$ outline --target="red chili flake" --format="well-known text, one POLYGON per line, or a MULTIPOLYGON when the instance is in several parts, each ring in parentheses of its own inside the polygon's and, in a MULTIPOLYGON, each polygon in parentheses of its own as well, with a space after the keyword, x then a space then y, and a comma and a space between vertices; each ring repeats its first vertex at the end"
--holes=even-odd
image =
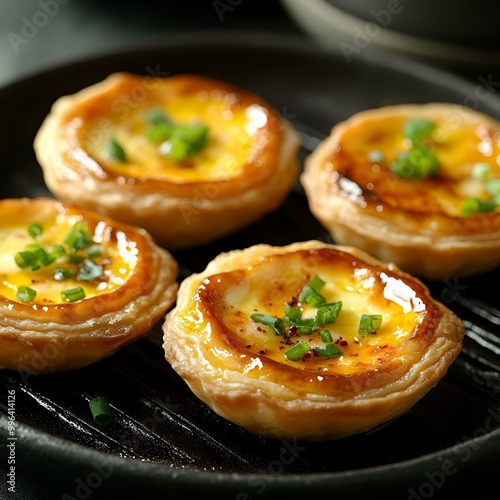
POLYGON ((251 344, 249 344, 245 346, 247 349, 251 348, 251 344))
POLYGON ((292 296, 291 300, 286 303, 287 306, 293 307, 297 305, 298 304, 298 300, 297 297, 293 296, 292 296))
POLYGON ((264 350, 260 350, 259 353, 260 355, 264 355, 267 354, 268 350, 269 349, 262 349, 264 350))
POLYGON ((303 361, 308 361, 310 359, 311 355, 310 351, 309 353, 304 354, 301 359, 303 361))
POLYGON ((261 332, 264 331, 260 326, 257 326, 257 330, 261 332))
POLYGON ((348 345, 348 341, 344 340, 345 339, 340 339, 340 345, 342 346, 346 346, 348 345))

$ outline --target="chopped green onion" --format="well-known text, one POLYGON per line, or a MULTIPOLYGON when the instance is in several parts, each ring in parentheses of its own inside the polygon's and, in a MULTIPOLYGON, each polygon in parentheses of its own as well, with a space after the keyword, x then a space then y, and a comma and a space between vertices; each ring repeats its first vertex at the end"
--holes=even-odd
POLYGON ((63 299, 69 302, 73 302, 84 299, 86 295, 84 289, 81 287, 78 287, 71 289, 60 292, 63 299))
POLYGON ((341 356, 343 354, 342 351, 334 344, 330 343, 326 345, 319 347, 314 347, 313 349, 315 353, 324 358, 328 359, 341 356))
POLYGON ((468 198, 463 201, 461 206, 460 211, 461 216, 465 217, 473 215, 480 213, 488 213, 493 211, 497 208, 498 204, 496 200, 490 199, 486 200, 482 200, 477 198, 468 198))
POLYGON ((76 271, 73 269, 57 268, 55 271, 53 276, 54 280, 58 281, 62 281, 73 277, 76 275, 76 271))
POLYGON ((193 156, 201 151, 206 145, 208 138, 209 127, 200 123, 192 123, 194 124, 178 125, 175 126, 169 139, 160 145, 160 152, 165 156, 175 161, 183 161, 193 156))
POLYGON ((490 164, 481 162, 477 163, 475 163, 472 167, 471 174, 473 178, 484 181, 487 179, 491 172, 491 168, 490 164))
POLYGON ((21 251, 16 253, 14 258, 16 263, 21 269, 28 268, 32 270, 36 270, 40 268, 40 266, 38 263, 38 259, 37 255, 33 252, 27 251, 21 251))
POLYGON ((146 132, 146 136, 152 143, 160 143, 170 138, 176 125, 169 119, 161 108, 154 108, 147 114, 146 119, 150 126, 150 127, 146 132))
POLYGON ((82 222, 76 222, 69 232, 64 241, 74 252, 78 251, 84 248, 92 242, 92 237, 86 224, 82 222))
POLYGON ((104 273, 102 266, 95 264, 92 260, 88 259, 84 259, 82 265, 79 269, 77 276, 77 281, 90 281, 101 277, 104 273))
POLYGON ((324 297, 319 293, 325 284, 325 282, 316 274, 304 287, 301 292, 299 296, 299 302, 304 303, 317 307, 325 303, 326 301, 324 297))
POLYGON ((321 279, 318 275, 315 275, 308 283, 316 292, 320 292, 325 285, 327 283, 321 279))
POLYGON ((163 109, 158 107, 152 109, 147 113, 146 117, 146 121, 151 124, 153 125, 157 125, 163 123, 172 123, 171 121, 166 115, 163 109))
POLYGON ((383 152, 379 150, 373 150, 368 153, 367 157, 368 161, 378 163, 384 162, 385 158, 385 156, 383 152))
POLYGON ((323 342, 327 343, 331 343, 333 340, 333 338, 331 332, 327 329, 323 329, 318 333, 320 333, 320 337, 323 342))
POLYGON ((256 322, 272 327, 276 333, 282 335, 284 332, 284 323, 282 319, 278 318, 268 315, 256 313, 251 315, 251 319, 256 322))
POLYGON ((332 303, 324 304, 319 307, 316 315, 315 322, 316 326, 318 326, 333 323, 335 322, 342 307, 342 301, 338 301, 332 303))
POLYGON ((292 322, 297 320, 301 318, 302 314, 302 312, 297 308, 290 306, 287 305, 285 308, 285 316, 292 322))
POLYGON ((101 245, 97 244, 91 244, 87 249, 87 256, 90 258, 98 257, 102 255, 102 249, 101 245))
POLYGON ((55 259, 51 255, 42 245, 36 244, 27 245, 25 250, 32 253, 37 260, 37 263, 43 265, 41 266, 46 266, 51 264, 55 259))
POLYGON ((292 324, 297 327, 297 332, 302 335, 307 335, 313 332, 315 328, 315 323, 314 318, 308 318, 304 319, 301 319, 297 320, 292 324))
POLYGON ((43 232, 43 228, 41 224, 37 223, 32 223, 28 228, 28 232, 31 237, 35 239, 40 237, 43 232))
POLYGON ((378 331, 381 325, 382 321, 382 315, 376 314, 375 315, 363 314, 360 319, 358 329, 358 333, 360 333, 362 337, 366 337, 369 335, 378 331))
POLYGON ((403 135, 407 138, 414 142, 419 141, 428 136, 430 136, 437 126, 434 123, 427 119, 419 117, 415 117, 408 120, 405 124, 403 130, 403 135))
POLYGON ((106 146, 106 150, 110 157, 116 162, 123 163, 127 161, 125 150, 123 148, 115 139, 112 138, 108 140, 106 146))
POLYGON ((55 245, 50 253, 50 256, 53 261, 57 260, 58 258, 66 256, 66 251, 62 245, 55 245))
POLYGON ((26 286, 20 286, 18 288, 16 296, 20 301, 25 302, 31 302, 35 299, 37 294, 36 290, 26 286))
POLYGON ((89 405, 94 421, 99 425, 104 426, 108 425, 112 422, 113 418, 112 412, 108 402, 105 398, 99 397, 95 397, 89 401, 89 405))
POLYGON ((299 361, 304 355, 308 353, 311 349, 309 345, 306 341, 300 341, 292 347, 285 351, 285 355, 289 360, 294 361, 299 361))
POLYGON ((496 179, 491 179, 484 182, 484 187, 492 197, 498 198, 500 195, 500 179, 498 178, 494 178, 496 179))
POLYGON ((439 162, 436 156, 426 147, 416 143, 410 150, 399 154, 390 166, 390 170, 401 177, 410 178, 424 178, 432 176, 436 174, 439 168, 439 162))
POLYGON ((146 132, 146 136, 151 142, 156 143, 160 143, 167 140, 172 136, 175 126, 170 123, 163 122, 154 125, 148 130, 146 132))

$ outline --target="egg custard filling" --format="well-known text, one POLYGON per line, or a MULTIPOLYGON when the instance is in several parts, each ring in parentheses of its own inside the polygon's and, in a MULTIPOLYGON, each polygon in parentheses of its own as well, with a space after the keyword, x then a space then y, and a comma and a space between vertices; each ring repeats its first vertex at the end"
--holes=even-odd
POLYGON ((261 245, 220 255, 200 274, 188 278, 182 283, 176 308, 168 314, 164 327, 164 347, 167 359, 197 395, 222 416, 256 433, 268 436, 313 439, 336 438, 364 431, 404 413, 435 385, 458 354, 463 334, 463 325, 456 316, 430 296, 428 290, 420 281, 353 248, 329 245, 318 242, 303 242, 280 248, 261 245))
POLYGON ((146 228, 160 244, 172 249, 198 245, 217 238, 251 223, 280 205, 298 179, 298 135, 270 104, 252 92, 228 83, 197 75, 178 75, 161 78, 117 72, 100 82, 57 100, 37 134, 34 144, 47 186, 59 198, 100 212, 127 223, 146 228))
POLYGON ((31 199, 22 198, 0 200, 0 338, 0 367, 45 373, 82 367, 111 354, 121 347, 147 333, 175 300, 177 265, 168 252, 156 246, 146 232, 81 209, 46 198, 31 199))
POLYGON ((307 158, 302 180, 312 213, 329 231, 337 243, 357 245, 385 262, 394 262, 408 272, 427 279, 444 279, 457 276, 468 276, 494 268, 500 261, 500 123, 487 115, 450 103, 431 103, 419 105, 397 105, 362 111, 333 127, 330 136, 307 158))
POLYGON ((43 223, 31 223, 27 219, 25 227, 20 226, 19 221, 10 221, 0 229, 0 296, 8 300, 40 305, 55 305, 93 297, 113 292, 126 283, 135 269, 138 259, 138 251, 136 242, 129 239, 124 231, 114 231, 112 227, 100 221, 91 234, 88 224, 82 221, 81 214, 61 211, 43 219, 43 223), (21 291, 28 288, 37 294, 31 297, 22 295, 21 291), (71 290, 80 290, 71 294, 71 290))

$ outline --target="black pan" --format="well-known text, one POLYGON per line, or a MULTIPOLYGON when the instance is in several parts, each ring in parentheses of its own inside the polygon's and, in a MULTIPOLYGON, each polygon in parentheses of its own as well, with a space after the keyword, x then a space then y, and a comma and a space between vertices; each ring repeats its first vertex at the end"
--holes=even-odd
MULTIPOLYGON (((164 360, 159 325, 141 340, 93 366, 73 372, 39 376, 1 370, 0 374, 2 448, 7 442, 7 391, 15 391, 15 454, 16 492, 11 498, 49 499, 62 498, 133 498, 276 499, 390 498, 427 499, 474 492, 475 498, 482 498, 494 483, 500 449, 500 310, 495 289, 500 273, 495 271, 471 278, 428 283, 433 294, 464 319, 467 329, 462 353, 441 382, 406 415, 371 432, 337 441, 316 443, 261 439, 218 417, 198 400, 164 360), (93 422, 87 405, 95 394, 108 399, 116 419, 104 429, 93 422)), ((160 41, 153 45, 72 63, 36 74, 0 89, 0 172, 0 197, 49 195, 31 146, 35 134, 53 102, 60 96, 74 92, 118 70, 157 75, 196 73, 223 79, 257 92, 293 123, 303 138, 302 158, 311 151, 335 123, 360 110, 395 103, 444 101, 469 105, 500 119, 500 100, 487 87, 465 81, 423 65, 387 56, 366 60, 361 50, 349 64, 342 55, 329 53, 301 39, 259 35, 220 35, 200 33, 160 41)), ((181 266, 181 278, 200 270, 219 252, 263 242, 278 246, 309 238, 331 241, 323 228, 311 216, 299 184, 280 209, 249 228, 205 247, 174 253, 181 266)), ((1 461, 2 479, 7 468, 7 457, 1 461)))

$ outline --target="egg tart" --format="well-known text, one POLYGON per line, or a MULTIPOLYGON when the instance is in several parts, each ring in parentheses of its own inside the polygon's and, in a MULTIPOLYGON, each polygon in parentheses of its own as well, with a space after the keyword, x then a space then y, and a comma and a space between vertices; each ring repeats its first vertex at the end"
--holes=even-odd
POLYGON ((56 101, 35 138, 34 147, 48 187, 57 198, 97 211, 118 220, 145 228, 159 244, 170 249, 187 248, 207 243, 246 226, 279 207, 298 180, 298 160, 299 136, 292 126, 265 101, 253 93, 225 82, 197 75, 179 75, 160 78, 117 72, 102 81, 71 95, 62 97, 56 101))
POLYGON ((0 368, 39 374, 80 368, 98 361, 146 334, 155 323, 163 319, 165 313, 174 302, 177 290, 177 263, 167 251, 157 246, 145 231, 49 198, 0 200, 0 368))
POLYGON ((305 168, 301 178, 311 211, 331 234, 335 243, 356 246, 384 261, 396 263, 400 268, 423 279, 436 280, 470 276, 495 268, 500 262, 500 123, 487 115, 456 104, 445 103, 395 105, 362 111, 333 127, 331 133, 305 161, 305 168))
POLYGON ((319 440, 340 438, 367 431, 406 412, 438 383, 460 352, 464 329, 462 321, 443 305, 433 299, 424 284, 391 264, 387 265, 356 248, 309 241, 281 247, 259 245, 218 255, 202 273, 189 276, 180 285, 176 306, 167 315, 163 326, 165 358, 194 393, 217 413, 232 422, 259 435, 274 438, 319 440))

